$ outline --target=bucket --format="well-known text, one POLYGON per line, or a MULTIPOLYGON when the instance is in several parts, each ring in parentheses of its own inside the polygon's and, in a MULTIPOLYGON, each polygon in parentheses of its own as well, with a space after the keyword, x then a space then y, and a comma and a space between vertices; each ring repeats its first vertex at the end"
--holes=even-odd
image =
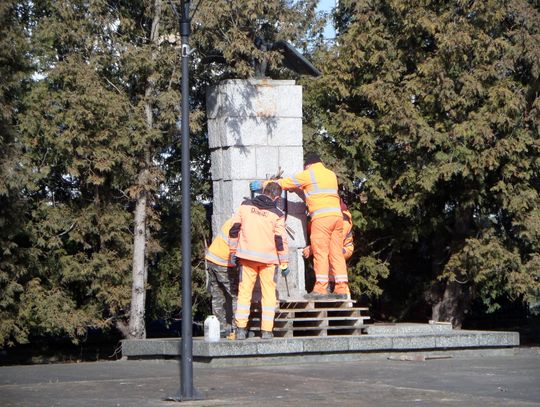
POLYGON ((220 339, 220 325, 219 321, 216 316, 210 315, 205 319, 204 324, 204 340, 207 342, 218 342, 220 339))

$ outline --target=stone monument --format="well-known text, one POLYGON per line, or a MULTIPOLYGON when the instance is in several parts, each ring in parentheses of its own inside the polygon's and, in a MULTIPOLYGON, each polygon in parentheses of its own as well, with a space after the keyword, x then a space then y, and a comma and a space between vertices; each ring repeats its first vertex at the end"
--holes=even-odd
MULTIPOLYGON (((235 212, 245 198, 250 198, 249 182, 255 180, 264 180, 278 172, 279 167, 286 177, 303 170, 302 121, 302 88, 292 80, 251 79, 241 80, 237 79, 224 81, 208 90, 207 97, 208 133, 211 156, 211 170, 213 186, 213 204, 212 227, 214 236, 218 233, 223 222, 235 212)), ((286 211, 286 224, 293 233, 288 233, 290 275, 285 279, 279 275, 278 288, 280 300, 291 300, 301 298, 305 292, 305 271, 301 250, 306 244, 306 210, 303 197, 294 192, 289 192, 284 195, 281 207, 286 211)))

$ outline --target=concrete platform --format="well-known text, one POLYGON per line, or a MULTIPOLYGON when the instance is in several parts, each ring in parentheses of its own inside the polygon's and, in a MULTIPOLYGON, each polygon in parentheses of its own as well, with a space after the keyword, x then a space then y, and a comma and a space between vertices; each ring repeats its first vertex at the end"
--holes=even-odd
MULTIPOLYGON (((200 338, 193 338, 193 361, 217 365, 281 363, 323 361, 360 360, 369 355, 380 354, 386 356, 390 353, 422 352, 426 353, 469 350, 492 350, 510 348, 519 346, 519 333, 514 332, 454 330, 449 326, 422 324, 395 324, 370 327, 366 335, 346 336, 277 338, 270 340, 254 338, 243 341, 230 341, 225 339, 215 343, 209 343, 200 338)), ((181 356, 181 338, 168 338, 164 339, 122 340, 122 354, 129 359, 148 358, 172 358, 181 356)))

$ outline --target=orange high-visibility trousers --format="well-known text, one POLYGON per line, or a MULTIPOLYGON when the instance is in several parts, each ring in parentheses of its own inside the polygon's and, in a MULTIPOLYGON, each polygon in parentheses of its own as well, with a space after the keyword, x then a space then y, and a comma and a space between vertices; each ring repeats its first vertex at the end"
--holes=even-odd
POLYGON ((242 328, 246 328, 250 312, 252 293, 258 275, 260 280, 262 294, 261 305, 261 330, 265 331, 272 332, 273 328, 276 305, 277 305, 276 289, 277 275, 277 268, 275 264, 267 264, 244 259, 239 259, 240 266, 238 296, 235 318, 237 327, 242 328))
POLYGON ((326 217, 312 219, 310 240, 314 259, 314 267, 316 280, 313 292, 320 294, 327 294, 330 271, 333 275, 335 280, 334 294, 349 294, 347 272, 345 260, 343 253, 343 220, 342 216, 328 216, 326 217))

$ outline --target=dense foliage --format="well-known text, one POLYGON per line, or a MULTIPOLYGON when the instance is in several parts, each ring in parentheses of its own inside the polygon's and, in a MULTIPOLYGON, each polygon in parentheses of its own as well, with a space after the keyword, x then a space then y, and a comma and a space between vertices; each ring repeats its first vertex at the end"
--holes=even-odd
MULTIPOLYGON (((219 0, 193 1, 190 126, 192 143, 192 164, 194 313, 203 313, 208 306, 204 285, 204 240, 209 238, 209 210, 212 196, 206 135, 205 98, 207 88, 225 78, 254 76, 256 67, 266 64, 272 78, 295 77, 280 67, 279 53, 261 53, 256 41, 288 40, 311 57, 324 74, 319 79, 303 79, 306 151, 319 151, 327 165, 337 171, 354 218, 357 249, 349 265, 354 298, 362 296, 387 317, 404 318, 421 308, 421 317, 448 320, 460 326, 468 310, 479 300, 485 311, 494 311, 505 301, 529 303, 538 298, 540 287, 540 135, 540 4, 532 0, 449 1, 341 0, 333 15, 337 31, 335 42, 324 43, 321 36, 322 22, 315 12, 317 0, 219 0)), ((180 65, 177 17, 167 0, 6 0, 0 6, 0 346, 29 342, 36 337, 67 337, 77 342, 90 328, 109 329, 115 326, 127 336, 133 280, 135 212, 142 207, 144 245, 142 249, 146 319, 170 322, 180 314, 180 143, 178 138, 180 65)))
MULTIPOLYGON (((0 233, 0 346, 27 342, 34 337, 69 337, 75 342, 91 328, 108 329, 115 326, 128 336, 133 268, 134 260, 134 213, 142 209, 144 245, 142 249, 146 318, 171 321, 180 314, 180 160, 178 135, 180 66, 177 16, 169 2, 160 0, 116 1, 97 0, 53 1, 4 1, 0 7, 1 34, 1 82, 0 233)), ((193 21, 191 79, 192 86, 190 120, 192 159, 194 312, 203 312, 208 305, 204 284, 204 238, 209 239, 208 204, 211 200, 208 147, 205 132, 205 94, 207 87, 223 78, 252 76, 255 61, 263 55, 254 45, 256 37, 303 41, 314 20, 315 1, 239 1, 193 2, 192 13, 197 10, 193 21), (204 60, 216 52, 223 56, 219 63, 204 60)), ((278 55, 271 52, 268 68, 277 72, 278 55)), ((135 334, 144 336, 144 328, 135 334)))
MULTIPOLYGON (((338 169, 350 194, 363 185, 370 201, 355 214, 363 234, 360 245, 362 256, 355 267, 369 276, 390 274, 388 290, 394 283, 391 300, 404 316, 408 309, 426 303, 432 306, 432 318, 461 324, 473 301, 481 300, 488 311, 495 311, 506 297, 516 301, 534 301, 540 290, 539 248, 539 173, 540 141, 539 137, 540 101, 540 6, 535 1, 342 1, 336 16, 338 35, 335 45, 320 54, 326 73, 319 83, 309 88, 312 130, 311 148, 325 148, 327 160, 338 169)), ((356 198, 352 203, 358 211, 359 203, 356 198)))

